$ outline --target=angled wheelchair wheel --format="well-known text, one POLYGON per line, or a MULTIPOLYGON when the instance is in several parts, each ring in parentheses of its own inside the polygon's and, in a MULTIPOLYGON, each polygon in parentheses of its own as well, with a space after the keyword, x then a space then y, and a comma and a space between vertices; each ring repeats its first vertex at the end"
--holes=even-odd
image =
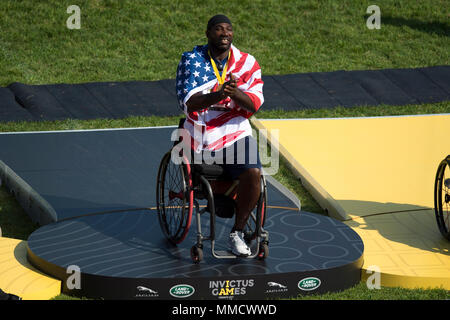
POLYGON ((259 260, 263 260, 268 257, 269 254, 269 250, 268 243, 264 241, 260 244, 260 248, 257 257, 259 260))
POLYGON ((438 227, 442 235, 448 240, 450 240, 450 155, 440 163, 436 174, 434 196, 435 213, 438 227))
POLYGON ((190 251, 191 259, 192 259, 194 263, 200 263, 203 259, 203 248, 197 245, 193 245, 195 246, 192 246, 190 251))
POLYGON ((188 233, 192 221, 193 205, 193 198, 192 179, 189 162, 178 164, 171 161, 171 150, 162 158, 158 171, 156 196, 158 216, 161 228, 164 234, 169 241, 174 244, 179 244, 184 240, 188 233))
POLYGON ((258 229, 264 227, 266 218, 267 200, 267 190, 264 175, 261 175, 261 195, 256 207, 251 213, 246 225, 244 232, 244 238, 247 243, 249 243, 257 237, 258 233, 258 229), (259 222, 259 228, 258 226, 258 220, 259 222))

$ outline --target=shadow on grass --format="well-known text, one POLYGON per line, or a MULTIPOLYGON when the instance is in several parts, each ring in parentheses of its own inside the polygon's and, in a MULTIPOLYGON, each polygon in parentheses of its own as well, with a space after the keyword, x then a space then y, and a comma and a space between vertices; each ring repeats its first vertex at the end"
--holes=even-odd
MULTIPOLYGON (((450 37, 450 25, 446 23, 434 21, 429 22, 423 21, 417 19, 413 19, 400 17, 386 16, 381 11, 381 28, 385 24, 397 27, 407 26, 412 29, 431 34, 435 34, 439 36, 443 36, 450 37)), ((364 18, 366 21, 369 16, 365 14, 364 18)))

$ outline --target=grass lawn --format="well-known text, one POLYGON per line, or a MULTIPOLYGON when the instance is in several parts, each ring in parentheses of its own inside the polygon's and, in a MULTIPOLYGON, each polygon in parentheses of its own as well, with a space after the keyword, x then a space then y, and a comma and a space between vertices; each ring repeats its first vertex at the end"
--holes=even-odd
POLYGON ((0 85, 5 86, 13 82, 23 82, 29 84, 73 83, 100 81, 151 80, 173 78, 182 52, 190 50, 196 45, 205 43, 205 32, 207 20, 214 14, 225 13, 232 19, 235 32, 234 42, 237 47, 254 55, 262 67, 263 75, 324 71, 419 67, 449 64, 450 40, 450 29, 449 20, 450 4, 448 0, 416 1, 381 0, 376 2, 381 11, 381 29, 370 30, 366 27, 367 9, 371 2, 359 0, 324 0, 318 1, 280 0, 231 0, 226 2, 185 0, 181 1, 155 0, 63 0, 29 1, 1 0, 0 5, 0 85), (81 10, 81 29, 72 31, 66 27, 66 20, 71 16, 65 10, 75 2, 81 10))
MULTIPOLYGON (((252 53, 258 59, 264 75, 347 70, 424 67, 450 64, 450 26, 449 22, 450 2, 446 0, 421 1, 399 0, 382 0, 375 2, 381 8, 381 30, 369 30, 366 26, 367 8, 371 3, 360 0, 303 0, 230 0, 226 2, 184 0, 180 1, 156 0, 61 0, 31 1, 1 0, 0 6, 0 86, 6 86, 14 82, 30 84, 77 83, 104 81, 154 80, 174 78, 181 53, 205 42, 206 21, 214 14, 223 13, 231 18, 235 31, 234 44, 241 50, 252 53), (66 11, 71 4, 77 4, 81 10, 81 30, 69 30, 65 24, 70 15, 66 11)), ((443 113, 450 113, 450 102, 423 105, 340 108, 286 112, 281 110, 259 112, 258 118, 308 118, 374 116, 443 113)), ((0 123, 0 132, 58 130, 177 125, 179 117, 131 117, 119 120, 103 119, 85 121, 72 119, 63 121, 0 123)), ((431 290, 391 288, 368 290, 364 283, 343 292, 326 295, 301 297, 301 299, 449 299, 448 291, 436 289, 431 290)), ((0 224, 4 236, 25 239, 36 227, 5 188, 0 187, 0 224)), ((284 163, 280 163, 280 171, 275 177, 299 197, 303 210, 324 214, 322 210, 289 171, 284 163)), ((57 299, 73 299, 61 294, 57 299)))

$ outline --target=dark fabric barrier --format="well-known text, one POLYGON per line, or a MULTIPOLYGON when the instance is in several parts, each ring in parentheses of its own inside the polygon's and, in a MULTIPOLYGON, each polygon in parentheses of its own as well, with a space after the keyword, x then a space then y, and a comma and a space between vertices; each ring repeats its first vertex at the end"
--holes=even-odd
POLYGON ((416 69, 387 69, 382 71, 390 80, 405 91, 405 93, 417 100, 420 103, 433 103, 443 101, 449 99, 449 95, 422 72, 416 69))
POLYGON ((89 90, 85 84, 80 85, 66 84, 59 84, 55 85, 48 85, 44 87, 61 103, 61 106, 77 119, 113 118, 113 116, 95 97, 89 90))
POLYGON ((277 80, 277 76, 263 76, 262 79, 264 82, 264 88, 263 86, 264 93, 264 97, 265 101, 262 108, 266 109, 268 105, 274 108, 279 108, 285 110, 293 110, 301 108, 304 108, 304 105, 299 101, 284 87, 277 80))
POLYGON ((108 112, 112 114, 114 118, 123 118, 129 116, 133 116, 142 115, 147 116, 151 114, 146 107, 146 104, 133 92, 127 89, 124 83, 109 82, 107 83, 89 83, 84 85, 108 112))
POLYGON ((48 90, 46 85, 40 86, 32 85, 28 85, 20 83, 14 83, 8 86, 15 96, 16 101, 32 115, 36 120, 60 120, 70 118, 74 117, 63 108, 61 104, 48 90))
POLYGON ((379 103, 389 105, 396 105, 417 104, 418 101, 405 93, 402 89, 385 76, 383 72, 379 70, 373 70, 369 71, 351 71, 351 77, 379 103))
POLYGON ((423 73, 433 81, 433 82, 446 91, 447 94, 450 94, 450 66, 441 66, 443 67, 423 68, 419 68, 418 70, 423 73))
POLYGON ((0 121, 16 121, 29 120, 33 120, 33 116, 18 103, 16 102, 14 94, 10 90, 6 88, 0 88, 0 121))
MULTIPOLYGON (((330 108, 338 106, 349 107, 366 105, 375 106, 380 104, 397 105, 432 103, 450 100, 450 66, 426 67, 428 68, 325 72, 283 75, 263 75, 265 101, 261 110, 292 110, 330 108)), ((174 79, 155 81, 101 82, 78 84, 29 85, 15 82, 6 88, 0 88, 0 121, 35 120, 55 120, 71 118, 78 119, 111 118, 116 119, 132 116, 176 116, 182 113, 177 102, 174 79)))
MULTIPOLYGON (((333 96, 329 95, 325 88, 321 86, 308 74, 289 74, 291 75, 274 76, 275 81, 291 95, 299 103, 300 107, 294 109, 316 108, 333 107, 340 105, 339 103, 333 96)), ((271 109, 265 104, 263 107, 267 109, 271 109)))
POLYGON ((148 82, 143 81, 129 82, 125 83, 125 88, 137 96, 144 104, 144 106, 150 115, 167 116, 179 114, 182 110, 178 109, 177 99, 175 93, 175 80, 160 80, 162 81, 148 82))
POLYGON ((312 79, 327 91, 328 95, 335 98, 341 106, 375 105, 379 104, 374 98, 356 82, 352 78, 350 72, 340 71, 335 71, 337 72, 317 73, 311 74, 312 79))

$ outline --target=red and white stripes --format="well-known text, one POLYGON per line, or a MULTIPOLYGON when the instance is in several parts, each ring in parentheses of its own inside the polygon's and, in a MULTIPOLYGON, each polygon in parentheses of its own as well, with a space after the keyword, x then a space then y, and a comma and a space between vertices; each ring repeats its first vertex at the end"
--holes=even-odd
MULTIPOLYGON (((186 103, 191 96, 198 92, 208 93, 217 88, 218 84, 217 78, 205 84, 194 89, 190 92, 186 96, 183 102, 185 113, 187 117, 184 126, 191 136, 191 147, 197 152, 204 150, 219 150, 230 145, 239 139, 243 138, 251 134, 251 127, 248 119, 253 113, 242 108, 229 98, 223 100, 212 107, 218 107, 227 111, 213 110, 208 110, 206 105, 204 110, 188 113, 186 103)), ((230 72, 234 75, 237 80, 238 88, 248 95, 252 101, 256 110, 260 108, 264 101, 263 92, 263 82, 261 78, 261 69, 255 58, 250 54, 241 52, 232 44, 228 71, 225 81, 230 80, 230 72)))

